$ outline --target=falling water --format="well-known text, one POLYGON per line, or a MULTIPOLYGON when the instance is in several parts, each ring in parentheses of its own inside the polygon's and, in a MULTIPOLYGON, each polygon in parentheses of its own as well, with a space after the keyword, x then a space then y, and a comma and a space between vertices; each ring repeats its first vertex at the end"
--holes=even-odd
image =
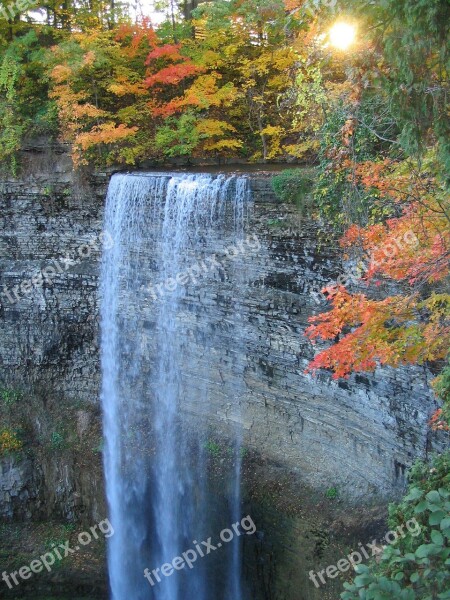
MULTIPOLYGON (((207 288, 209 279, 225 275, 217 270, 208 252, 227 254, 226 242, 242 240, 249 197, 246 177, 159 173, 116 175, 111 179, 106 202, 105 228, 114 243, 104 251, 102 270, 102 395, 105 445, 104 456, 107 495, 111 521, 116 534, 110 539, 108 558, 112 600, 221 600, 242 600, 240 544, 237 539, 224 550, 217 569, 212 573, 206 558, 192 570, 185 568, 152 585, 144 578, 144 570, 160 567, 193 546, 193 540, 203 540, 218 533, 213 530, 214 498, 209 491, 201 411, 186 411, 186 399, 195 397, 196 404, 207 403, 211 383, 189 379, 189 363, 198 359, 195 339, 213 346, 209 313, 192 301, 199 289, 207 288)), ((233 435, 234 468, 231 477, 226 527, 240 518, 241 433, 236 425, 233 435)), ((227 401, 236 415, 239 411, 240 387, 223 384, 227 401)), ((236 346, 239 351, 239 295, 237 291, 229 307, 230 318, 236 318, 236 346)), ((223 267, 237 288, 243 277, 243 271, 236 264, 223 267)), ((238 376, 244 367, 237 361, 233 367, 238 376)))

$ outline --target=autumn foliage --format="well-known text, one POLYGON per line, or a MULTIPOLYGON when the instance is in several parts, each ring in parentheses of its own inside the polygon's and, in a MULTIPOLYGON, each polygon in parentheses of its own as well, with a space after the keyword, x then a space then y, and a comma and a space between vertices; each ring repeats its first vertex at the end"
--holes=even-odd
MULTIPOLYGON (((178 10, 177 3, 166 3, 167 19, 155 28, 148 17, 132 20, 120 6, 94 0, 87 9, 69 2, 62 7, 51 2, 42 7, 47 23, 33 23, 22 19, 0 24, 0 90, 0 159, 15 172, 20 145, 27 136, 44 133, 71 145, 74 168, 111 165, 139 166, 142 161, 164 162, 173 159, 307 162, 316 166, 311 215, 327 233, 331 227, 339 231, 344 272, 349 264, 358 264, 359 282, 330 284, 325 290, 331 309, 312 317, 306 335, 321 346, 307 371, 329 370, 334 378, 350 376, 351 372, 373 370, 379 365, 426 364, 438 371, 447 355, 449 335, 449 210, 450 134, 448 116, 448 3, 442 0, 371 3, 345 2, 350 16, 359 22, 359 40, 349 54, 335 52, 328 43, 327 33, 335 15, 327 3, 298 0, 220 0, 202 3, 193 11, 178 10)), ((446 411, 433 419, 433 425, 441 428, 446 411)))
POLYGON ((420 364, 445 358, 450 337, 450 295, 442 286, 449 278, 450 235, 448 205, 445 189, 435 177, 425 173, 420 179, 416 177, 414 165, 409 165, 407 175, 403 174, 406 165, 394 165, 385 161, 381 164, 366 163, 355 165, 355 171, 363 186, 380 191, 379 200, 392 200, 401 212, 401 216, 363 227, 355 224, 349 227, 340 240, 346 258, 357 256, 365 264, 360 284, 378 291, 391 281, 396 282, 401 294, 378 299, 376 294, 351 293, 341 286, 331 286, 325 290, 332 306, 331 311, 311 318, 311 325, 306 332, 311 339, 338 340, 335 344, 319 353, 311 364, 309 369, 328 368, 334 372, 334 377, 346 377, 353 371, 373 370, 378 364, 397 366, 401 364, 420 364))
POLYGON ((5 429, 0 430, 0 456, 6 455, 12 452, 18 451, 22 449, 23 445, 22 441, 18 438, 15 432, 7 428, 3 428, 5 429))

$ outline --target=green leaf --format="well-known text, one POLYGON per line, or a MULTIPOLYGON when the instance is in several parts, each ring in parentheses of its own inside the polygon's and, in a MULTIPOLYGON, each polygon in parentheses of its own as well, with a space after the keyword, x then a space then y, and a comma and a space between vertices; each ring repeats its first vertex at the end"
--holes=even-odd
POLYGON ((420 546, 419 546, 416 551, 415 553, 417 558, 425 558, 436 553, 441 550, 434 544, 424 544, 420 546))
POLYGON ((431 502, 435 503, 439 503, 441 500, 441 498, 438 491, 434 490, 432 490, 426 495, 426 499, 431 502))
POLYGON ((429 503, 425 500, 422 500, 422 501, 418 503, 414 509, 414 513, 419 514, 424 512, 429 507, 429 503))
POLYGON ((427 544, 423 544, 416 549, 415 554, 417 558, 423 558, 428 556, 428 546, 427 544))
POLYGON ((438 511, 432 513, 429 517, 429 524, 432 525, 440 525, 441 521, 445 519, 446 515, 442 510, 438 510, 438 511))
POLYGON ((433 530, 431 533, 431 538, 434 544, 441 546, 444 544, 444 538, 442 534, 438 531, 437 530, 433 530))
POLYGON ((416 500, 423 497, 423 491, 418 488, 412 488, 404 499, 407 502, 416 500))
POLYGON ((361 564, 357 564, 354 568, 355 572, 359 574, 369 573, 370 571, 369 567, 367 565, 361 564))
POLYGON ((372 577, 368 574, 361 574, 363 575, 358 575, 354 578, 354 582, 356 586, 360 587, 364 587, 372 582, 372 577))

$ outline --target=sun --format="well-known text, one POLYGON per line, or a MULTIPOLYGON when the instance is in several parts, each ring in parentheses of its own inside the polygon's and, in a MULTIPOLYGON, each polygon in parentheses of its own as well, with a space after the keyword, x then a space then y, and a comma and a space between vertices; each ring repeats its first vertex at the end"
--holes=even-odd
POLYGON ((341 50, 346 50, 354 43, 356 36, 356 27, 348 23, 342 22, 337 22, 332 27, 329 32, 329 39, 331 44, 335 47, 341 50))

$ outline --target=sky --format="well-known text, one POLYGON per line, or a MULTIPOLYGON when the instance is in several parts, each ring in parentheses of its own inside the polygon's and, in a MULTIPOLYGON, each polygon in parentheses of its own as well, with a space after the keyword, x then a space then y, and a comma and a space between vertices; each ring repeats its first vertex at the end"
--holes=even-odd
POLYGON ((140 7, 144 16, 149 16, 151 19, 153 24, 156 25, 160 23, 165 17, 164 13, 155 10, 154 4, 153 0, 130 0, 130 4, 132 13, 136 13, 136 4, 140 7))
MULTIPOLYGON (((157 25, 163 21, 165 17, 164 13, 160 12, 155 9, 153 0, 128 0, 130 7, 130 12, 132 16, 143 13, 142 14, 151 18, 153 24, 157 25)), ((33 10, 28 12, 35 21, 42 22, 45 18, 43 13, 39 10, 33 10)))

